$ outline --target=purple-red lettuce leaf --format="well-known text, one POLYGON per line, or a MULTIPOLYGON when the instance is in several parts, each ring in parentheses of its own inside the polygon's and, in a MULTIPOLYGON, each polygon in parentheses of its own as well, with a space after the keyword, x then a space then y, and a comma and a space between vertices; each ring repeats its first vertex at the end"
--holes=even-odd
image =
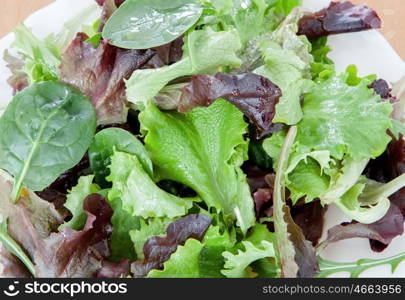
POLYGON ((320 249, 326 248, 329 244, 347 239, 356 238, 366 238, 370 239, 370 244, 373 251, 380 252, 384 250, 391 242, 396 237, 400 235, 404 232, 404 219, 397 205, 391 204, 390 208, 386 215, 380 220, 371 224, 362 224, 355 221, 348 223, 344 223, 335 226, 328 230, 328 235, 326 240, 319 245, 320 249))
POLYGON ((76 37, 67 49, 62 56, 62 60, 60 68, 60 76, 62 81, 78 89, 89 97, 96 109, 99 124, 124 123, 127 117, 127 109, 125 103, 126 100, 124 79, 128 79, 134 71, 142 67, 152 58, 155 53, 153 50, 125 50, 109 45, 107 41, 102 41, 96 49, 89 43, 85 42, 89 37, 83 33, 78 33, 76 37))
POLYGON ((102 268, 100 269, 95 273, 95 277, 100 278, 119 278, 128 276, 130 272, 130 261, 127 259, 122 259, 121 261, 117 262, 103 261, 102 264, 102 268))
POLYGON ((308 241, 304 235, 302 229, 296 224, 291 216, 290 207, 285 205, 283 209, 284 213, 284 219, 288 226, 289 240, 293 243, 295 253, 294 260, 298 267, 297 276, 295 277, 302 278, 311 278, 319 273, 319 269, 318 262, 316 256, 316 252, 311 242, 308 241))
POLYGON ((110 221, 113 211, 102 195, 97 194, 92 194, 84 200, 83 208, 87 215, 87 222, 82 231, 76 231, 68 227, 64 228, 58 233, 51 233, 46 239, 42 240, 39 246, 33 255, 38 277, 66 278, 77 277, 90 277, 102 267, 102 261, 110 255, 108 240, 112 232, 112 227, 110 221))
POLYGON ((369 163, 366 169, 365 174, 368 178, 384 183, 388 182, 405 173, 405 141, 402 134, 398 139, 394 137, 383 154, 369 163))
POLYGON ((0 278, 30 278, 31 276, 30 272, 28 270, 20 260, 12 254, 0 243, 0 278))
POLYGON ((382 99, 388 101, 393 104, 399 101, 399 99, 395 96, 392 94, 392 90, 387 82, 383 79, 380 79, 376 80, 368 87, 373 89, 377 94, 381 96, 382 99))
POLYGON ((25 65, 24 57, 11 55, 8 50, 5 50, 3 59, 8 64, 6 65, 10 70, 12 74, 7 80, 8 84, 12 87, 13 91, 13 95, 27 87, 29 84, 29 77, 24 69, 25 65))
POLYGON ((342 2, 333 2, 326 8, 320 11, 303 17, 300 21, 298 35, 305 35, 309 38, 312 39, 330 35, 350 32, 354 32, 372 29, 377 29, 381 27, 381 20, 375 11, 365 5, 355 5, 348 1, 342 2))
POLYGON ((47 238, 51 232, 55 232, 63 221, 65 216, 55 209, 54 205, 40 198, 34 193, 24 189, 18 202, 14 204, 11 200, 11 193, 13 186, 13 178, 0 169, 0 210, 2 217, 8 221, 8 233, 25 251, 32 259, 37 248, 41 246, 43 239, 47 238))
POLYGON ((183 48, 184 42, 183 40, 184 36, 180 36, 180 37, 169 43, 158 47, 151 48, 157 52, 153 57, 145 66, 145 68, 158 68, 162 67, 166 65, 170 65, 179 61, 180 61, 183 55, 183 48))
POLYGON ((211 218, 205 215, 198 215, 192 214, 179 219, 171 223, 167 228, 165 236, 154 236, 148 239, 144 245, 143 251, 144 253, 144 260, 133 263, 131 267, 131 271, 135 277, 145 277, 151 270, 156 269, 162 270, 164 266, 163 265, 177 249, 180 246, 184 245, 188 239, 192 238, 197 240, 202 241, 211 223, 211 218))
POLYGON ((186 86, 182 97, 179 104, 179 112, 185 112, 199 106, 208 106, 219 98, 223 98, 236 106, 259 128, 261 132, 265 132, 269 130, 275 115, 275 107, 282 93, 279 87, 274 84, 268 79, 262 76, 251 73, 247 73, 239 75, 233 75, 222 73, 218 73, 214 76, 208 75, 197 75, 193 76, 190 85, 186 86))
POLYGON ((268 174, 268 172, 256 166, 252 165, 247 165, 242 168, 244 172, 247 176, 247 180, 249 184, 251 192, 253 193, 257 191, 258 189, 263 188, 267 188, 268 186, 267 182, 266 181, 266 177, 268 174))
POLYGON ((322 206, 320 200, 315 200, 309 203, 302 203, 300 202, 291 208, 291 213, 295 223, 301 228, 304 235, 307 240, 311 242, 313 246, 316 246, 323 233, 324 220, 324 216, 328 207, 322 206))
MULTIPOLYGON (((364 174, 369 178, 382 183, 386 183, 400 176, 405 173, 405 140, 401 134, 398 138, 394 137, 383 154, 375 160, 370 161, 364 174)), ((389 197, 391 204, 390 210, 384 218, 377 222, 379 224, 378 229, 384 230, 379 234, 383 237, 377 238, 375 237, 371 238, 370 242, 373 250, 380 251, 384 249, 391 241, 394 237, 402 234, 404 229, 403 225, 405 218, 405 188, 404 187, 389 197), (395 206, 398 209, 394 209, 395 206)), ((371 224, 371 226, 376 224, 371 224)))
MULTIPOLYGON (((104 0, 94 0, 96 1, 98 5, 102 6, 107 2, 109 1, 107 0, 108 1, 104 0)), ((124 0, 116 0, 114 1, 116 6, 118 7, 124 2, 126 1, 124 0)))
POLYGON ((125 0, 96 0, 97 3, 101 6, 102 6, 102 13, 100 18, 99 21, 98 31, 101 33, 105 25, 108 20, 117 9, 125 0))
MULTIPOLYGON (((371 179, 375 180, 379 182, 386 183, 400 176, 405 173, 405 142, 404 138, 401 134, 398 139, 394 137, 388 146, 386 151, 381 156, 376 159, 371 161, 367 167, 366 172, 366 176, 371 179)), ((394 194, 390 196, 391 202, 397 206, 400 210, 405 219, 405 188, 402 188, 394 194)))
POLYGON ((22 195, 18 202, 13 204, 10 199, 14 179, 4 172, 0 170, 0 209, 3 218, 8 219, 8 233, 25 251, 35 265, 36 277, 91 277, 102 267, 102 263, 110 256, 109 244, 112 228, 110 221, 113 211, 102 195, 92 194, 86 198, 83 205, 83 209, 87 215, 87 222, 82 231, 76 231, 68 227, 58 232, 58 227, 64 222, 65 214, 55 209, 54 204, 39 198, 33 191, 23 190, 22 195))
POLYGON ((273 209, 272 205, 273 205, 272 199, 273 195, 273 189, 271 188, 260 188, 253 194, 253 198, 255 203, 255 206, 256 216, 258 219, 266 217, 271 217, 273 213, 273 209))

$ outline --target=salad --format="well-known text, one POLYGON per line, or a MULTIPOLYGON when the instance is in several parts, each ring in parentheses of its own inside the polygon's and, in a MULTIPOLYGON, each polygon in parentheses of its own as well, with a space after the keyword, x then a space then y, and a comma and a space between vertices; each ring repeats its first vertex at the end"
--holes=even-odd
POLYGON ((347 1, 335 2, 315 13, 305 12, 300 0, 97 0, 101 15, 90 27, 78 17, 60 33, 39 40, 25 24, 15 28, 15 42, 3 55, 13 75, 8 80, 14 91, 14 97, 0 118, 0 277, 209 278, 264 278, 325 277, 344 272, 355 278, 374 266, 391 265, 393 272, 405 258, 405 251, 392 257, 335 263, 322 257, 323 251, 333 243, 352 238, 369 239, 371 249, 376 252, 384 251, 394 238, 403 234, 405 217, 405 151, 404 100, 395 94, 387 81, 374 75, 360 77, 354 64, 339 74, 329 55, 328 36, 380 28, 381 20, 373 9, 347 1), (333 226, 323 238, 325 213, 333 205, 353 221, 333 226))

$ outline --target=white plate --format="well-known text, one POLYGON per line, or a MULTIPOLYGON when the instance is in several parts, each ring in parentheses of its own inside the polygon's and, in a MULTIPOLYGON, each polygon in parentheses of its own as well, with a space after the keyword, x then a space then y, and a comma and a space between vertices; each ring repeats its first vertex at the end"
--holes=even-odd
MULTIPOLYGON (((399 81, 405 74, 405 64, 381 34, 373 30, 367 32, 344 34, 330 37, 329 42, 333 49, 330 56, 335 61, 338 71, 343 71, 349 64, 357 64, 361 75, 374 74, 391 82, 399 81)), ((93 0, 57 0, 56 2, 36 12, 27 19, 25 23, 32 28, 36 35, 44 37, 53 32, 58 32, 66 21, 74 17, 84 10, 89 10, 98 13, 93 0)), ((332 245, 323 253, 322 257, 335 261, 353 261, 363 258, 381 258, 391 256, 405 251, 405 235, 395 239, 385 251, 379 254, 371 251, 367 239, 353 239, 339 242, 332 245)), ((1 59, 0 64, 0 114, 11 98, 11 91, 6 82, 10 73, 1 59)), ((402 263, 395 273, 391 275, 390 266, 382 266, 363 272, 362 277, 405 277, 405 263, 402 263)), ((327 229, 344 221, 350 221, 342 215, 336 207, 331 207, 326 215, 325 234, 327 229)), ((316 11, 328 5, 329 0, 304 0, 304 6, 309 10, 316 11)), ((10 34, 0 40, 0 54, 9 47, 14 35, 10 34)), ((89 25, 97 18, 93 13, 88 17, 89 25)), ((348 274, 339 274, 344 277, 348 274)))

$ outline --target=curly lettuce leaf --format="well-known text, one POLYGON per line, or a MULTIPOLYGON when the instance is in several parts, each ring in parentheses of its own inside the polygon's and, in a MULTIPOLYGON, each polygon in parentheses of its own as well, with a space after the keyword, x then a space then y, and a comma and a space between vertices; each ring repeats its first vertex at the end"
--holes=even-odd
POLYGON ((172 277, 195 278, 222 278, 225 276, 220 272, 224 267, 225 260, 222 254, 225 251, 229 251, 234 248, 236 241, 235 231, 230 232, 226 230, 223 233, 220 229, 220 226, 213 226, 211 225, 205 235, 203 240, 195 237, 189 238, 185 243, 178 246, 176 250, 162 266, 161 270, 152 270, 147 277, 159 277, 168 278, 172 277))
POLYGON ((391 204, 388 197, 405 187, 405 173, 389 182, 384 184, 360 179, 359 182, 352 186, 336 203, 346 215, 350 216, 353 219, 363 224, 371 224, 379 220, 385 216, 389 209, 391 204))
POLYGON ((11 46, 13 48, 22 55, 25 61, 24 71, 28 75, 30 83, 39 82, 58 79, 58 67, 61 59, 58 46, 52 38, 52 35, 44 40, 38 39, 26 25, 21 24, 14 30, 15 40, 11 46))
POLYGON ((240 109, 258 129, 257 135, 264 135, 271 131, 272 123, 275 113, 275 107, 281 96, 281 90, 276 85, 266 78, 253 73, 246 73, 238 75, 232 75, 225 73, 218 73, 214 76, 208 75, 196 75, 192 77, 191 83, 185 86, 179 102, 179 112, 185 112, 199 106, 208 106, 218 99, 225 99, 240 109))
POLYGON ((321 168, 317 162, 313 158, 308 158, 306 162, 303 160, 298 164, 288 176, 288 182, 285 184, 291 193, 291 199, 294 204, 300 199, 304 197, 306 202, 310 202, 316 198, 327 190, 330 184, 330 179, 328 175, 322 173, 321 168))
POLYGON ((171 255, 170 259, 165 262, 163 270, 153 270, 148 274, 147 278, 196 278, 200 277, 199 266, 198 264, 199 260, 199 255, 204 245, 200 241, 193 239, 188 239, 184 245, 177 248, 176 252, 171 255))
POLYGON ((335 69, 334 63, 328 56, 332 49, 327 43, 328 39, 327 37, 322 37, 317 39, 311 40, 312 48, 311 53, 315 61, 311 65, 311 73, 313 79, 320 78, 325 78, 333 74, 335 69))
MULTIPOLYGON (((144 256, 144 260, 137 261, 130 266, 135 277, 143 277, 148 275, 153 270, 164 270, 164 262, 168 262, 169 258, 177 251, 180 246, 184 246, 191 238, 201 242, 211 224, 212 220, 210 217, 204 214, 190 214, 171 223, 166 230, 166 235, 162 236, 151 236, 146 242, 143 248, 144 256)), ((197 254, 197 256, 194 256, 189 263, 198 265, 198 249, 193 255, 197 254)), ((192 270, 184 271, 186 273, 181 276, 191 276, 192 270), (185 274, 189 272, 191 273, 189 275, 185 274)), ((176 272, 182 269, 180 267, 179 270, 175 269, 173 270, 176 272)), ((186 256, 184 260, 188 259, 186 256)))
POLYGON ((365 224, 370 224, 375 222, 381 219, 386 214, 390 207, 390 202, 388 198, 383 198, 378 201, 375 205, 371 206, 361 205, 363 204, 359 202, 359 198, 365 188, 365 184, 359 183, 350 188, 347 192, 334 202, 338 205, 338 206, 345 214, 358 222, 365 224))
POLYGON ((90 147, 88 152, 91 168, 95 176, 95 180, 101 187, 110 187, 105 178, 108 177, 110 170, 108 168, 111 163, 110 157, 112 156, 115 150, 136 155, 147 173, 151 176, 153 176, 153 168, 152 163, 142 143, 131 133, 121 128, 109 128, 102 130, 96 134, 90 147))
POLYGON ((223 255, 226 260, 225 264, 225 268, 222 272, 226 277, 231 278, 238 278, 249 277, 248 273, 247 268, 250 264, 258 260, 271 257, 275 257, 275 252, 273 244, 267 241, 262 241, 260 246, 254 246, 251 242, 247 241, 243 241, 244 250, 238 250, 238 254, 234 254, 230 252, 224 252, 223 255))
POLYGON ((238 0, 233 2, 233 8, 231 13, 234 25, 238 31, 240 37, 243 44, 247 43, 252 39, 265 32, 266 30, 266 26, 269 22, 268 17, 267 19, 269 5, 266 0, 252 0, 246 1, 242 0, 238 0))
POLYGON ((191 208, 194 199, 186 198, 180 198, 166 192, 159 188, 144 169, 137 156, 121 152, 116 151, 111 158, 111 175, 106 179, 111 181, 113 185, 108 195, 109 199, 121 198, 123 209, 133 216, 140 216, 145 218, 154 217, 166 217, 173 218, 173 217, 185 215, 188 209, 191 208))
POLYGON ((254 73, 267 77, 281 88, 283 95, 276 107, 276 114, 273 122, 285 123, 291 125, 298 123, 303 117, 300 101, 301 95, 310 91, 313 86, 310 73, 310 65, 313 61, 313 57, 310 53, 311 45, 305 37, 296 35, 298 28, 297 24, 302 14, 298 9, 292 12, 272 35, 270 40, 266 40, 261 43, 261 49, 265 65, 257 69, 254 73))
POLYGON ((291 13, 291 12, 295 7, 303 5, 302 4, 302 0, 271 0, 270 2, 270 6, 274 8, 276 13, 286 16, 291 13))
MULTIPOLYGON (((307 202, 319 197, 324 204, 337 203, 348 215, 357 220, 364 220, 366 213, 370 216, 367 222, 375 221, 382 217, 388 209, 387 201, 380 197, 374 203, 364 205, 358 200, 359 192, 355 195, 346 193, 356 185, 370 158, 375 158, 384 152, 391 138, 386 131, 392 127, 392 120, 390 116, 392 105, 384 101, 369 87, 375 77, 358 78, 356 67, 350 66, 344 74, 328 76, 318 79, 313 90, 304 97, 303 106, 303 119, 297 124, 298 132, 286 172, 286 186, 291 192, 291 198, 295 201, 302 197, 306 197, 307 202), (343 195, 348 196, 349 201, 342 201, 343 195), (379 203, 375 208, 371 206, 379 203)), ((285 132, 282 131, 274 135, 263 143, 263 147, 276 163, 278 159, 285 132)))
POLYGON ((150 237, 164 235, 168 226, 173 220, 166 218, 160 219, 162 218, 154 218, 146 221, 143 219, 140 220, 140 224, 139 228, 129 231, 130 236, 134 246, 137 257, 137 259, 143 260, 144 258, 143 248, 145 243, 150 237))
POLYGON ((387 132, 392 126, 390 115, 392 111, 392 105, 386 102, 382 102, 380 96, 376 95, 373 90, 368 87, 372 83, 372 78, 363 78, 358 84, 352 85, 347 82, 355 76, 350 68, 348 72, 334 76, 324 81, 320 81, 309 94, 305 95, 303 107, 304 117, 298 125, 297 143, 299 143, 302 152, 317 150, 328 150, 335 159, 342 160, 345 153, 355 160, 367 159, 377 157, 383 153, 391 139, 387 132))
POLYGON ((72 214, 72 218, 70 221, 63 224, 59 227, 60 230, 66 227, 69 227, 76 230, 81 230, 86 223, 87 215, 83 209, 83 205, 85 198, 91 194, 97 193, 100 189, 95 183, 93 185, 94 175, 90 175, 88 176, 84 176, 79 178, 78 184, 73 188, 67 196, 67 199, 64 205, 72 214))
POLYGON ((118 48, 109 44, 107 40, 103 40, 96 49, 87 41, 89 37, 84 33, 78 33, 67 49, 63 52, 60 68, 60 75, 61 81, 79 90, 89 98, 96 109, 98 125, 105 125, 126 122, 128 110, 126 105, 125 84, 124 79, 128 79, 134 71, 139 69, 146 65, 155 54, 151 48, 145 51, 141 50, 129 50, 118 48))
POLYGON ((147 102, 152 99, 171 81, 180 77, 198 74, 213 73, 219 71, 221 67, 235 67, 240 66, 241 62, 236 53, 241 49, 241 43, 236 30, 221 31, 217 32, 209 27, 203 30, 196 30, 190 33, 185 40, 184 51, 184 56, 180 61, 172 65, 154 69, 138 70, 133 73, 131 77, 126 83, 126 93, 129 101, 133 103, 139 108, 144 108, 147 102))
POLYGON ((247 125, 243 119, 243 114, 234 106, 224 100, 218 100, 208 107, 197 108, 185 114, 173 112, 162 112, 151 102, 139 117, 145 137, 146 147, 156 168, 156 172, 161 179, 167 179, 179 182, 194 189, 209 207, 214 207, 218 211, 223 211, 227 218, 236 220, 243 233, 254 224, 255 219, 253 207, 253 202, 245 176, 240 168, 247 155, 247 143, 242 136, 246 133, 247 125))
POLYGON ((233 229, 231 233, 227 230, 221 230, 220 226, 210 226, 204 238, 203 242, 204 246, 200 253, 199 258, 199 271, 200 277, 209 278, 223 278, 224 276, 221 272, 224 266, 225 260, 222 254, 225 251, 229 251, 235 247, 236 241, 236 233, 233 229))
POLYGON ((268 277, 273 278, 279 276, 279 270, 277 264, 279 258, 276 249, 276 238, 274 233, 269 231, 266 225, 257 224, 249 230, 249 233, 245 240, 237 245, 238 252, 233 248, 227 249, 227 252, 223 253, 223 258, 228 257, 227 264, 223 265, 222 272, 227 277, 268 277), (274 251, 274 254, 269 255, 271 251, 272 247, 274 251), (262 258, 256 259, 257 257, 262 255, 262 258), (247 243, 247 248, 245 243, 247 243))
MULTIPOLYGON (((303 197, 308 204, 311 201, 327 191, 330 186, 330 176, 324 172, 333 166, 334 161, 331 159, 329 151, 323 151, 315 151, 306 153, 292 152, 290 160, 289 158, 288 166, 285 172, 286 176, 286 186, 290 192, 290 197, 294 204, 303 197)), ((285 139, 286 133, 285 131, 280 131, 264 141, 263 143, 263 147, 266 152, 271 158, 273 162, 273 168, 276 168, 278 161, 282 145, 285 139)))

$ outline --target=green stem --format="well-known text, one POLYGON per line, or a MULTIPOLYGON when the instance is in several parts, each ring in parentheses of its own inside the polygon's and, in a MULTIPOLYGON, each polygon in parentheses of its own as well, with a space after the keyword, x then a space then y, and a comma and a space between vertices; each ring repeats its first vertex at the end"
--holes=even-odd
POLYGON ((342 196, 356 184, 363 172, 369 161, 369 159, 364 159, 359 161, 349 160, 345 161, 342 169, 342 173, 337 180, 324 194, 320 196, 322 203, 326 204, 330 204, 341 198, 342 196))
POLYGON ((7 233, 7 229, 6 222, 2 223, 0 223, 0 243, 2 243, 6 249, 21 260, 21 261, 27 268, 34 277, 36 276, 34 264, 32 263, 30 259, 25 253, 18 243, 11 238, 7 233))
POLYGON ((288 227, 284 219, 284 207, 286 202, 285 199, 285 172, 287 168, 289 157, 297 132, 297 126, 292 126, 289 130, 280 153, 275 180, 273 198, 273 214, 275 231, 281 264, 282 276, 284 277, 293 278, 297 276, 298 268, 295 262, 295 252, 293 244, 289 239, 288 227))
POLYGON ((361 196, 361 198, 367 200, 367 203, 375 203, 379 202, 380 199, 387 198, 404 187, 405 187, 405 174, 402 174, 402 175, 398 177, 387 183, 375 188, 370 188, 370 190, 369 191, 365 190, 361 196))

